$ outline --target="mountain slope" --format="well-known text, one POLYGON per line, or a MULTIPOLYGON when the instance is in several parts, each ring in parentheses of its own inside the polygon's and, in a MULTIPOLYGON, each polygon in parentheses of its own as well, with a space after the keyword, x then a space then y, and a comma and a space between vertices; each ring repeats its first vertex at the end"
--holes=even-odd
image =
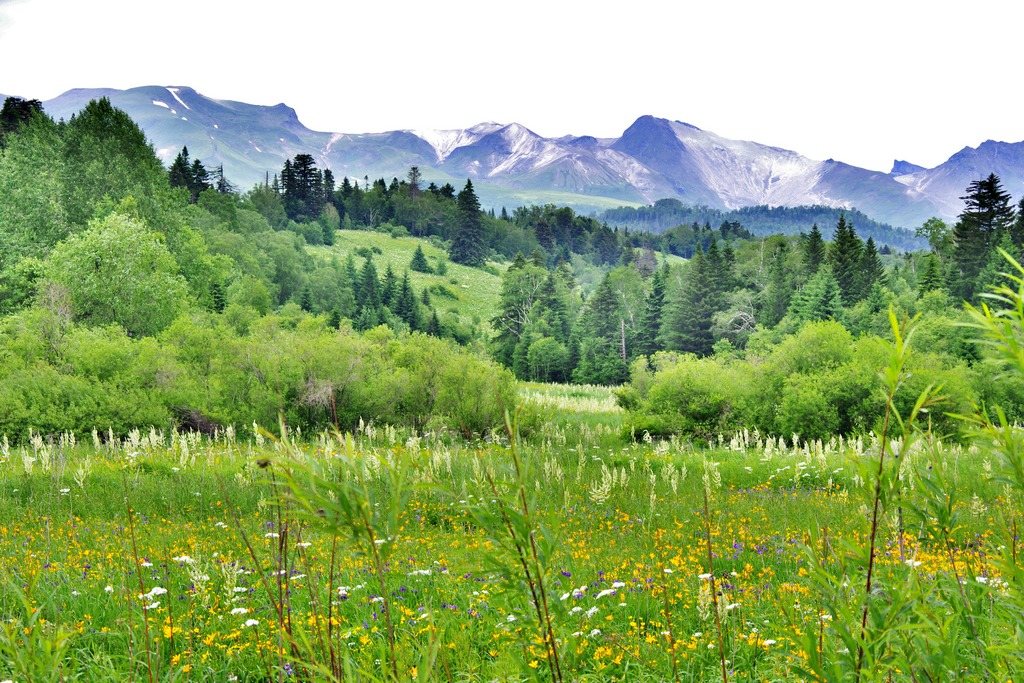
POLYGON ((685 123, 641 115, 619 138, 601 139, 589 136, 546 138, 519 124, 482 123, 462 130, 402 130, 379 133, 349 134, 312 131, 302 124, 294 110, 283 104, 263 106, 209 98, 186 86, 147 86, 126 90, 77 88, 43 104, 57 118, 69 118, 92 98, 105 96, 139 122, 166 163, 185 145, 209 166, 223 164, 228 178, 244 188, 278 171, 286 159, 307 152, 339 177, 401 177, 415 164, 429 181, 460 183, 467 177, 473 179, 486 206, 558 202, 588 213, 619 205, 643 205, 666 197, 725 211, 751 206, 794 206, 811 205, 860 210, 877 221, 912 228, 934 214, 953 219, 960 210, 960 197, 969 182, 995 171, 1015 196, 1024 193, 1024 143, 985 142, 979 148, 966 148, 932 170, 898 160, 890 173, 876 172, 833 160, 816 161, 793 151, 749 141, 731 140, 685 123))
POLYGON ((933 198, 937 203, 940 214, 948 217, 955 216, 962 208, 960 197, 964 195, 968 183, 994 173, 999 176, 1005 190, 1011 193, 1015 199, 1020 199, 1024 192, 1024 142, 1011 143, 988 140, 975 148, 965 147, 942 164, 931 169, 918 168, 895 176, 896 180, 923 195, 933 198))

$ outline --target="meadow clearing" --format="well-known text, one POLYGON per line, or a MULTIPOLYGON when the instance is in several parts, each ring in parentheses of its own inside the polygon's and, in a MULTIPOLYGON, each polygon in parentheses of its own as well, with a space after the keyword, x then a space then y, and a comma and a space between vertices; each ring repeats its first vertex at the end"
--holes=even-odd
MULTIPOLYGON (((811 443, 749 433, 725 435, 708 450, 682 441, 623 440, 610 389, 524 384, 523 403, 545 417, 514 445, 503 433, 476 443, 367 425, 352 433, 274 437, 260 429, 249 436, 133 432, 128 438, 35 439, 21 448, 3 444, 0 469, 0 604, 4 618, 0 641, 0 677, 12 680, 526 680, 847 680, 857 649, 879 441, 872 438, 811 443)), ((873 594, 860 680, 979 680, 978 661, 1012 681, 1020 661, 1020 622, 1013 619, 1018 542, 1015 536, 1019 501, 999 479, 1001 461, 985 447, 942 443, 927 434, 903 449, 897 483, 886 481, 888 504, 880 517, 873 594), (946 616, 934 621, 927 606, 946 616)))

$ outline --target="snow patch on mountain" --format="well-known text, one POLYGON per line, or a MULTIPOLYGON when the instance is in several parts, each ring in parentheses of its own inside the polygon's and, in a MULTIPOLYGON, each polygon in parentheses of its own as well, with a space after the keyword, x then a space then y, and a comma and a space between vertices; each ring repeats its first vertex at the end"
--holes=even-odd
POLYGON ((456 149, 476 143, 480 138, 502 128, 502 124, 492 123, 482 123, 467 129, 432 130, 428 129, 412 129, 404 131, 413 134, 428 143, 435 150, 437 163, 443 162, 456 149))
POLYGON ((162 101, 154 99, 151 104, 168 109, 170 109, 170 106, 166 103, 162 101))
POLYGON ((179 94, 179 88, 173 87, 167 87, 166 90, 173 96, 175 100, 179 103, 187 110, 191 110, 188 104, 183 101, 179 94))

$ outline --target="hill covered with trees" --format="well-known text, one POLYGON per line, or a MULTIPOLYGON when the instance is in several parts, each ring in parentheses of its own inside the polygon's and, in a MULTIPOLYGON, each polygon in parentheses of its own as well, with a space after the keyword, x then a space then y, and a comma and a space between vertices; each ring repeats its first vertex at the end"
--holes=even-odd
MULTIPOLYGON (((870 342, 888 331, 887 311, 923 316, 932 372, 944 373, 966 403, 993 397, 985 377, 997 369, 963 332, 961 301, 976 301, 1007 266, 1000 250, 1018 258, 1024 245, 1024 214, 993 174, 966 187, 965 208, 954 226, 930 219, 914 235, 929 251, 897 252, 875 238, 878 226, 847 213, 795 235, 763 235, 755 213, 707 216, 654 232, 618 228, 554 205, 482 211, 473 185, 427 184, 414 166, 403 179, 336 178, 307 155, 297 155, 265 181, 242 193, 223 174, 182 149, 166 170, 132 119, 100 98, 67 121, 54 122, 34 102, 9 98, 0 117, 0 390, 4 418, 0 432, 57 431, 145 425, 273 423, 278 412, 292 423, 313 427, 365 418, 421 424, 425 404, 441 423, 467 432, 488 430, 512 403, 511 379, 623 385, 621 399, 646 429, 705 433, 750 422, 773 432, 809 421, 846 434, 871 422, 870 402, 830 372, 839 366, 860 377, 876 359, 870 342), (854 345, 850 355, 783 361, 798 338, 825 348, 854 345), (753 410, 779 397, 829 412, 823 417, 797 411, 791 419, 753 410), (384 387, 371 379, 381 373, 405 378, 384 387), (431 369, 430 357, 451 359, 452 368, 431 369), (785 368, 760 384, 752 380, 771 367, 785 368)), ((649 218, 670 223, 689 213, 660 202, 649 218)), ((1016 412, 1019 401, 1010 396, 1000 403, 1016 412)))

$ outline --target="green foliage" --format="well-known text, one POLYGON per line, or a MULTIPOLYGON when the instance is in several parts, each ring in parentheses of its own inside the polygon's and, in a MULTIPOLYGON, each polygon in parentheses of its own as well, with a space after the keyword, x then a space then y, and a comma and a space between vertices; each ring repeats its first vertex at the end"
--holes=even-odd
POLYGON ((50 280, 67 292, 75 318, 96 325, 119 324, 132 336, 153 335, 165 328, 187 305, 187 283, 178 273, 177 264, 156 233, 150 232, 142 221, 120 214, 112 214, 103 219, 91 222, 86 230, 57 245, 47 262, 47 274, 50 280))
POLYGON ((467 180, 465 187, 459 194, 457 200, 458 213, 457 226, 453 235, 449 252, 449 256, 453 262, 474 266, 483 266, 486 260, 487 248, 484 240, 483 221, 480 210, 480 205, 471 181, 467 180))

